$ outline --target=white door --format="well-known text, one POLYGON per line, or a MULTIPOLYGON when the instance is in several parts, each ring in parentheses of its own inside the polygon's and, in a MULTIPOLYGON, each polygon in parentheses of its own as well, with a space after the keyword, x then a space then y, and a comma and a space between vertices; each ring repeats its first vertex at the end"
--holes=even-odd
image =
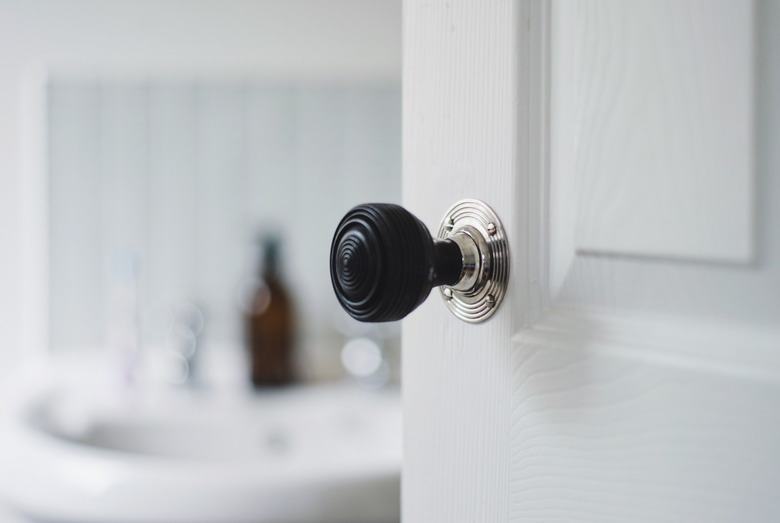
POLYGON ((459 198, 480 198, 496 209, 509 234, 512 259, 510 290, 501 310, 487 323, 472 326, 454 318, 435 293, 405 320, 403 329, 404 453, 402 506, 404 523, 539 521, 780 521, 780 50, 780 2, 717 0, 640 1, 406 0, 404 7, 404 205, 435 231, 444 212, 459 198))

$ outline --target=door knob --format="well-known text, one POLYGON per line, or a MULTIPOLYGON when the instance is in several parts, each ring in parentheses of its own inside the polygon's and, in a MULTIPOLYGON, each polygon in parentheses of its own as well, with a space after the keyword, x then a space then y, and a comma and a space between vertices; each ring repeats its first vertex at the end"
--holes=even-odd
POLYGON ((447 307, 459 318, 470 323, 485 321, 496 312, 505 294, 509 273, 509 250, 503 226, 495 213, 489 206, 478 200, 462 200, 454 205, 443 218, 437 238, 433 238, 424 224, 406 209, 395 204, 377 203, 359 205, 350 210, 339 223, 333 238, 330 255, 330 272, 334 291, 342 307, 355 319, 366 322, 382 322, 400 320, 419 306, 427 297, 433 287, 439 286, 447 307))

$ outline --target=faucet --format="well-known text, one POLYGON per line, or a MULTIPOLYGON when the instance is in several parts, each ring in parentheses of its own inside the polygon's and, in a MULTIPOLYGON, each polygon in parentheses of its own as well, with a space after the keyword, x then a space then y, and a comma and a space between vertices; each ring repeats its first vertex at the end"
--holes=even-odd
POLYGON ((166 379, 169 383, 177 385, 193 384, 200 345, 200 338, 205 323, 204 316, 200 308, 189 302, 181 302, 171 307, 172 322, 169 328, 165 346, 171 361, 171 369, 166 379))

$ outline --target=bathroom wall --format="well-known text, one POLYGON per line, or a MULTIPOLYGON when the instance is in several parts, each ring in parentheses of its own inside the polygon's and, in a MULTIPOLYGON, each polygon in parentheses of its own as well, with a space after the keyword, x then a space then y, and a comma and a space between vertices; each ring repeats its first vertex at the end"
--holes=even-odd
POLYGON ((267 1, 203 0, 120 0, 112 2, 73 0, 67 2, 35 0, 0 0, 0 125, 0 370, 21 355, 46 348, 47 315, 45 180, 44 155, 38 144, 43 133, 42 90, 46 77, 55 72, 149 73, 169 75, 215 74, 295 79, 398 79, 400 75, 400 2, 393 0, 271 0, 267 1))
POLYGON ((187 303, 196 304, 206 317, 201 346, 218 350, 229 350, 243 345, 242 301, 249 300, 258 268, 258 239, 271 233, 282 240, 282 275, 293 294, 297 313, 299 357, 303 374, 313 379, 338 376, 338 351, 345 341, 344 327, 356 329, 338 305, 330 284, 327 255, 335 226, 348 208, 365 201, 400 202, 401 124, 401 88, 396 81, 274 81, 222 79, 175 80, 53 77, 47 87, 47 128, 49 272, 49 344, 53 350, 114 347, 118 325, 136 325, 129 334, 150 349, 166 347, 173 318, 171 311, 187 303), (129 287, 136 297, 137 311, 116 308, 129 287))

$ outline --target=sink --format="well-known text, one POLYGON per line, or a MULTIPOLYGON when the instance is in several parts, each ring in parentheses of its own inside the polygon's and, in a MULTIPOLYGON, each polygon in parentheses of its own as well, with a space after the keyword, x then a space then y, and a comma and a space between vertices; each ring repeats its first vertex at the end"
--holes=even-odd
POLYGON ((190 390, 143 396, 75 378, 69 382, 29 377, 13 391, 17 400, 3 414, 0 429, 0 494, 13 509, 33 521, 61 522, 292 522, 387 523, 400 520, 401 412, 398 390, 368 391, 343 385, 293 387, 276 391, 222 395, 190 390))

